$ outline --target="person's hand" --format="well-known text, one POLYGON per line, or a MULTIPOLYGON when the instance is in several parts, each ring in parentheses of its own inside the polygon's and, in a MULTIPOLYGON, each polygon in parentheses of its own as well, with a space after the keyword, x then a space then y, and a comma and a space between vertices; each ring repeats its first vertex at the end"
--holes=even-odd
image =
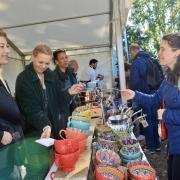
POLYGON ((51 134, 51 128, 48 126, 44 128, 42 134, 41 133, 41 138, 50 138, 51 134))
POLYGON ((85 84, 81 83, 77 84, 75 84, 70 87, 69 90, 68 90, 70 95, 74 95, 79 93, 85 86, 85 84))
POLYGON ((98 74, 96 79, 103 80, 104 78, 104 76, 100 74, 98 74))
POLYGON ((126 100, 130 100, 134 98, 135 96, 135 92, 129 89, 125 89, 123 90, 122 91, 122 95, 126 100))
POLYGON ((162 120, 162 116, 165 110, 166 109, 158 109, 157 113, 158 115, 158 119, 161 120, 162 120))
POLYGON ((12 136, 9 132, 5 131, 4 130, 3 138, 2 136, 1 142, 3 145, 7 145, 11 143, 12 141, 12 136))

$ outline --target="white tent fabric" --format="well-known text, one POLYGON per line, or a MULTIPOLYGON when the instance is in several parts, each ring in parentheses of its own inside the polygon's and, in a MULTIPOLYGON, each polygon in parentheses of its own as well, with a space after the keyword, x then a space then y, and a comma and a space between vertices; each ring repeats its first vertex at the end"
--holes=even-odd
MULTIPOLYGON (((80 49, 83 47, 92 47, 96 46, 109 47, 111 44, 111 39, 112 33, 110 27, 112 23, 110 23, 112 16, 112 4, 113 0, 0 0, 0 29, 3 29, 7 32, 10 39, 23 53, 28 54, 32 49, 35 45, 41 42, 47 43, 52 49, 61 48, 70 48, 80 49)), ((119 0, 121 14, 121 26, 124 27, 130 2, 129 0, 119 0)))

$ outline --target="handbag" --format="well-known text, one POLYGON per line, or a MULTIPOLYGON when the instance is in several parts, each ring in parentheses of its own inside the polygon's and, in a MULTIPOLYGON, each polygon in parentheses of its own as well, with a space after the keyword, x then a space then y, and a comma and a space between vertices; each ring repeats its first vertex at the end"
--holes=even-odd
MULTIPOLYGON (((161 140, 163 141, 167 139, 168 138, 168 134, 167 130, 164 119, 162 117, 161 126, 161 140)), ((163 98, 162 105, 163 110, 165 107, 165 102, 163 98)))

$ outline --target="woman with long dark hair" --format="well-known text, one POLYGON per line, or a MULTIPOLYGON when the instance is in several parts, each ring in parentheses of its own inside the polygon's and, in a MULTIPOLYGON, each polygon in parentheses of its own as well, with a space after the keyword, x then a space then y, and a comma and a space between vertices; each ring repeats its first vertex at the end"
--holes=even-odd
POLYGON ((159 56, 160 58, 160 64, 167 67, 166 78, 162 83, 159 89, 154 94, 150 95, 144 94, 137 91, 135 92, 129 89, 123 90, 123 95, 127 100, 132 99, 143 106, 152 106, 156 108, 159 108, 164 98, 166 108, 161 111, 164 120, 168 131, 168 144, 169 142, 168 151, 168 180, 180 180, 180 173, 179 169, 180 165, 180 32, 176 32, 178 33, 173 33, 163 36, 160 46, 159 56))

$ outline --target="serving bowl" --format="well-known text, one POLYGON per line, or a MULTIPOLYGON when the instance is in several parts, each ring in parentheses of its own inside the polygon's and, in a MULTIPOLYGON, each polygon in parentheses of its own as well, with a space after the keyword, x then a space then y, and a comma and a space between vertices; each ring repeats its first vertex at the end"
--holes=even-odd
POLYGON ((125 178, 124 174, 121 170, 110 166, 99 165, 97 166, 96 167, 96 173, 95 171, 96 176, 96 180, 124 180, 125 178))
POLYGON ((120 155, 123 159, 132 160, 137 159, 141 156, 141 152, 139 147, 134 147, 136 146, 132 147, 122 147, 120 150, 120 155))
POLYGON ((97 165, 98 164, 104 164, 109 165, 115 167, 119 166, 121 164, 121 160, 118 154, 111 150, 103 149, 99 150, 96 153, 96 157, 95 157, 97 165))
POLYGON ((54 143, 55 151, 60 154, 67 154, 72 153, 78 150, 79 148, 79 140, 77 139, 64 139, 62 140, 55 140, 54 143))

